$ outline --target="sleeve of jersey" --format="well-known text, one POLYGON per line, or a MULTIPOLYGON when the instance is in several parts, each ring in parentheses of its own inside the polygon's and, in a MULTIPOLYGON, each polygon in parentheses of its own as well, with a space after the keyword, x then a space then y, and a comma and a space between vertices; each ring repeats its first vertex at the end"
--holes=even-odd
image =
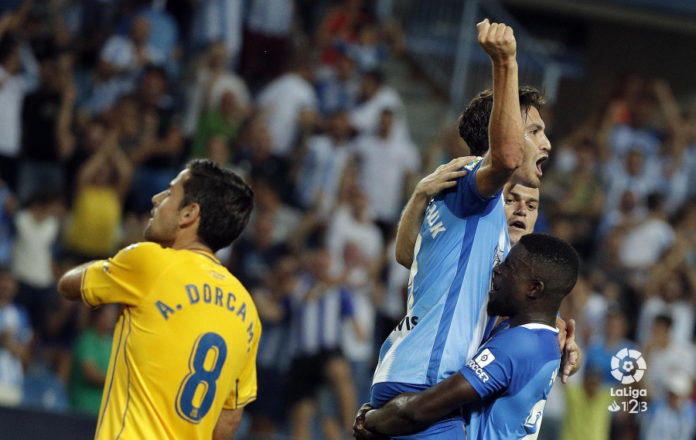
POLYGON ((156 268, 161 258, 162 247, 153 243, 141 243, 124 248, 114 257, 107 260, 99 260, 88 266, 83 275, 81 289, 82 299, 84 303, 91 307, 96 307, 103 304, 115 303, 133 306, 138 305, 143 296, 148 292, 156 280, 157 273, 156 268))
POLYGON ((245 364, 239 377, 236 382, 231 394, 228 397, 223 406, 224 409, 239 409, 256 400, 257 394, 257 380, 256 361, 261 330, 260 322, 257 319, 254 323, 254 334, 253 341, 246 359, 245 364))
POLYGON ((461 218, 477 214, 483 212, 492 201, 498 197, 499 193, 489 197, 484 197, 480 195, 475 176, 479 169, 483 160, 479 158, 463 168, 469 171, 467 175, 459 179, 456 186, 453 190, 446 192, 444 196, 444 201, 449 210, 457 216, 461 218))
POLYGON ((505 390, 510 384, 513 372, 513 362, 505 347, 504 341, 501 340, 496 343, 490 343, 481 349, 460 371, 482 399, 485 399, 498 394, 505 390))

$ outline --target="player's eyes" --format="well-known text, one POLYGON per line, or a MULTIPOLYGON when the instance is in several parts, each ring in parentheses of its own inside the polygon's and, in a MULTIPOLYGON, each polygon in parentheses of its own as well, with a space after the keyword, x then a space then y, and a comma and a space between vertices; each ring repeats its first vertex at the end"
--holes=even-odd
POLYGON ((530 204, 529 206, 528 204, 528 209, 531 210, 536 210, 537 208, 537 206, 532 204, 530 204))
POLYGON ((511 204, 515 201, 511 198, 506 198, 505 201, 506 204, 511 204))

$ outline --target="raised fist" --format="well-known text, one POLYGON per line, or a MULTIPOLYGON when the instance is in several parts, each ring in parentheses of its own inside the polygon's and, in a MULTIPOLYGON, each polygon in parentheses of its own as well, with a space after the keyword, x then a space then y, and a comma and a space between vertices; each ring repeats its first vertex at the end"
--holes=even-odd
POLYGON ((502 23, 490 23, 488 19, 484 19, 483 21, 477 24, 478 36, 478 42, 486 52, 494 63, 504 62, 515 59, 516 54, 516 42, 512 28, 502 23))

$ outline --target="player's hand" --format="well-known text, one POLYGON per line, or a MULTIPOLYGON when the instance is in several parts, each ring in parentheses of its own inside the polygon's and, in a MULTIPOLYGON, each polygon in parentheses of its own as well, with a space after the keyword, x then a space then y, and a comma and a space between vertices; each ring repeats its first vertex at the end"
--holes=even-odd
POLYGON ((576 323, 574 319, 570 319, 567 323, 567 327, 564 348, 562 351, 561 367, 561 380, 563 384, 566 384, 569 376, 575 374, 579 369, 581 364, 582 354, 581 350, 575 340, 575 329, 576 323))
POLYGON ((428 199, 434 196, 443 190, 456 186, 457 179, 467 175, 468 171, 460 169, 478 157, 474 156, 468 156, 466 157, 459 157, 451 160, 449 163, 441 165, 433 172, 419 181, 415 189, 416 193, 423 196, 428 199))
POLYGON ((361 440, 382 440, 388 438, 388 437, 378 434, 372 432, 366 429, 364 424, 365 422, 365 417, 366 413, 374 408, 368 403, 364 403, 360 408, 357 413, 356 418, 353 425, 353 434, 356 439, 361 440))
POLYGON ((502 23, 490 23, 488 19, 484 19, 483 21, 477 24, 478 36, 478 42, 494 63, 503 63, 515 59, 516 53, 516 41, 512 28, 502 23))
POLYGON ((561 353, 565 352, 564 351, 567 340, 566 337, 566 330, 567 326, 565 321, 558 315, 556 318, 556 326, 559 331, 558 338, 559 345, 561 353))

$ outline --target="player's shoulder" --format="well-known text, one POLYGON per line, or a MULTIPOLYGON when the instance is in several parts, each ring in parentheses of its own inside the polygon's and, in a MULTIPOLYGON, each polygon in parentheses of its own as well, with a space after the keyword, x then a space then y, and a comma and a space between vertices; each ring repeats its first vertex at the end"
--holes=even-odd
POLYGON ((127 263, 138 264, 146 264, 149 266, 162 264, 174 258, 173 250, 162 247, 161 245, 153 242, 138 242, 125 247, 118 252, 114 258, 119 261, 127 263))
POLYGON ((499 332, 492 337, 490 343, 505 351, 510 357, 533 360, 541 362, 560 358, 560 351, 558 343, 558 331, 548 326, 540 324, 526 324, 518 326, 511 327, 499 332))
POLYGON ((480 165, 483 159, 482 157, 476 157, 470 162, 464 166, 464 169, 468 171, 472 171, 480 165))
POLYGON ((152 242, 138 242, 129 245, 121 249, 117 254, 118 257, 131 257, 149 254, 153 254, 158 253, 164 250, 162 246, 156 243, 152 242))

